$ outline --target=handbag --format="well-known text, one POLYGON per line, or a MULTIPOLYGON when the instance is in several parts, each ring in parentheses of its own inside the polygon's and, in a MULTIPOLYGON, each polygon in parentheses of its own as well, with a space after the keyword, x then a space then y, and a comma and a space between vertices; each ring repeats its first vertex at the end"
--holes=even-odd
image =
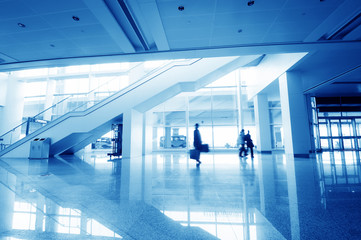
POLYGON ((200 152, 209 152, 209 145, 207 144, 202 144, 201 147, 200 152))
POLYGON ((195 149, 191 149, 190 152, 190 159, 193 159, 198 160, 200 156, 200 151, 195 149))

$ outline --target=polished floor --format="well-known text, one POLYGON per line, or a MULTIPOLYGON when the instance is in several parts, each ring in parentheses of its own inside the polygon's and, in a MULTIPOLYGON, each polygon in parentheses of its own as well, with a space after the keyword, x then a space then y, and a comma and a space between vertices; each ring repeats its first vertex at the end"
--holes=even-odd
POLYGON ((359 152, 327 152, 308 158, 293 158, 282 153, 264 154, 256 154, 254 159, 237 157, 237 152, 201 154, 202 164, 198 166, 184 153, 160 153, 129 160, 125 159, 109 161, 105 151, 97 151, 81 155, 53 158, 48 160, 0 159, 0 239, 12 240, 29 239, 203 239, 242 239, 246 240, 269 239, 361 239, 361 169, 359 152))

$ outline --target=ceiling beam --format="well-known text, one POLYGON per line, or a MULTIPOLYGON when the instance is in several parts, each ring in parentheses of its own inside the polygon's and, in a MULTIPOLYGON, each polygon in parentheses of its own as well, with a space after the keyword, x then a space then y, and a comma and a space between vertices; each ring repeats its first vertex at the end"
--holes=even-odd
POLYGON ((91 12, 92 12, 99 21, 101 24, 109 34, 122 50, 125 53, 136 53, 135 49, 127 36, 110 11, 104 2, 105 1, 97 0, 83 0, 84 4, 86 4, 91 12))
POLYGON ((258 44, 254 44, 213 47, 214 48, 198 48, 182 50, 159 51, 139 52, 135 53, 106 55, 90 56, 79 57, 61 58, 46 59, 34 61, 25 61, 13 63, 8 63, 0 64, 0 70, 3 71, 18 69, 41 67, 58 66, 73 65, 118 62, 129 62, 155 60, 175 59, 186 58, 197 58, 231 56, 240 56, 260 54, 272 54, 287 53, 308 52, 312 52, 320 50, 333 51, 336 49, 340 49, 356 51, 361 53, 361 41, 322 41, 303 43, 305 42, 258 44))

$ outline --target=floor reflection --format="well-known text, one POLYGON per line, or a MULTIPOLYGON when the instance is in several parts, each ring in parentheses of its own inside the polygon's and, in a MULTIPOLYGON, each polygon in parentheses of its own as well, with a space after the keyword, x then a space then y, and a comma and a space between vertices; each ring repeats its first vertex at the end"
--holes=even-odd
MULTIPOLYGON (((43 196, 32 186, 23 181, 18 179, 15 174, 9 172, 3 168, 0 168, 0 189, 1 193, 0 197, 1 209, 1 236, 10 236, 6 239, 37 239, 28 236, 34 234, 38 235, 42 233, 50 239, 59 239, 66 238, 66 235, 73 236, 78 235, 83 239, 88 239, 93 236, 107 237, 107 239, 121 239, 122 237, 118 234, 94 219, 89 217, 79 209, 64 207, 58 204, 52 200, 43 196), (18 238, 10 237, 13 235, 20 237, 18 238), (54 234, 51 238, 47 234, 54 234)), ((47 165, 46 161, 40 161, 36 163, 29 161, 29 169, 32 174, 36 173, 41 175, 45 173, 38 170, 39 165, 47 165), (35 169, 30 170, 35 165, 35 169)))
POLYGON ((108 156, 99 151, 78 156, 64 157, 38 161, 29 161, 28 159, 0 160, 0 239, 62 239, 70 237, 74 239, 190 239, 238 239, 245 240, 270 239, 361 239, 359 224, 361 220, 361 176, 360 153, 351 151, 339 152, 324 152, 309 158, 294 158, 281 153, 259 154, 253 158, 239 158, 237 153, 208 153, 202 155, 202 163, 199 167, 186 153, 159 153, 126 160, 115 159, 110 162, 108 156))

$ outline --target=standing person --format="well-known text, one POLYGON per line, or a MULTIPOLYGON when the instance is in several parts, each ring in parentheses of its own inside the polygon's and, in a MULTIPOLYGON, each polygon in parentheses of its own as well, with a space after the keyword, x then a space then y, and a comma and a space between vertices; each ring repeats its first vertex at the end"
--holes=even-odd
POLYGON ((247 153, 250 148, 251 155, 251 158, 254 158, 253 148, 254 146, 252 138, 251 140, 251 136, 249 132, 249 130, 245 136, 245 138, 247 146, 247 153))
POLYGON ((239 150, 239 157, 243 157, 243 153, 244 153, 246 157, 247 155, 245 148, 245 136, 244 129, 242 129, 238 137, 237 141, 238 147, 239 145, 241 146, 239 150))
POLYGON ((200 133, 198 129, 199 128, 199 124, 197 123, 195 124, 194 137, 194 142, 193 144, 195 148, 198 152, 198 159, 196 159, 198 165, 199 164, 201 163, 200 158, 200 153, 202 145, 202 142, 200 133))

